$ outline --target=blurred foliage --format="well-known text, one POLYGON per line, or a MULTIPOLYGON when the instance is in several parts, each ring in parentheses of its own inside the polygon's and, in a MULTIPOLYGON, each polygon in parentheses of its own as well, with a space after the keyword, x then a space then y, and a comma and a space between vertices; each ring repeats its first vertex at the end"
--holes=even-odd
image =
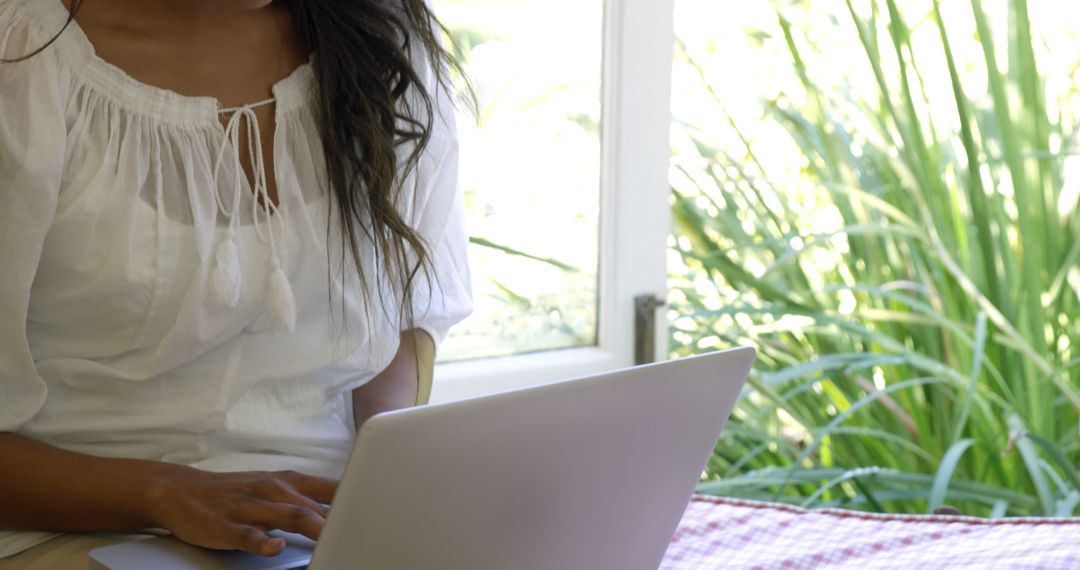
POLYGON ((1034 25, 1027 0, 959 1, 847 0, 843 3, 775 3, 775 25, 746 32, 749 41, 786 53, 784 78, 761 95, 758 117, 729 111, 730 94, 761 86, 732 83, 708 67, 734 55, 680 42, 676 68, 697 75, 696 93, 724 122, 703 125, 676 112, 671 180, 673 210, 671 344, 674 357, 746 343, 760 351, 754 371, 698 491, 813 506, 838 506, 890 512, 925 512, 946 503, 974 515, 1072 515, 1080 502, 1077 353, 1080 274, 1077 203, 1080 181, 1066 175, 1077 134, 1076 50, 1055 53, 1034 25), (774 153, 791 152, 794 172, 776 170, 774 153), (824 4, 841 8, 823 15, 824 4))

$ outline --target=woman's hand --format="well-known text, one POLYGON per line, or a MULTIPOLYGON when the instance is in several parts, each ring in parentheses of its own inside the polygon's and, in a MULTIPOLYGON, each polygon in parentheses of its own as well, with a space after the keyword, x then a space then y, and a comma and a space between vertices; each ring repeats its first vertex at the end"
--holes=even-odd
POLYGON ((275 556, 284 549, 285 540, 268 536, 267 531, 276 529, 300 534, 317 541, 325 522, 328 508, 337 486, 337 481, 305 475, 291 471, 220 473, 202 471, 194 468, 181 467, 161 474, 148 488, 146 497, 148 513, 155 525, 170 531, 178 538, 193 545, 220 550, 242 550, 264 556, 275 556))

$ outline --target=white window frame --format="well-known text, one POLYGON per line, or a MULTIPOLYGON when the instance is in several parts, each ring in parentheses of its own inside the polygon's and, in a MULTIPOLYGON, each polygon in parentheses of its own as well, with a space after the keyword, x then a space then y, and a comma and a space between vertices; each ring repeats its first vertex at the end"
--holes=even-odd
MULTIPOLYGON (((668 174, 671 82, 674 36, 674 0, 606 0, 604 12, 604 37, 602 146, 598 337, 597 346, 584 347, 436 365, 431 402, 449 401, 532 386, 632 365, 634 360, 634 297, 647 293, 666 300, 666 261, 670 219, 668 174)), ((666 355, 666 320, 660 315, 657 320, 655 344, 658 359, 666 355)))

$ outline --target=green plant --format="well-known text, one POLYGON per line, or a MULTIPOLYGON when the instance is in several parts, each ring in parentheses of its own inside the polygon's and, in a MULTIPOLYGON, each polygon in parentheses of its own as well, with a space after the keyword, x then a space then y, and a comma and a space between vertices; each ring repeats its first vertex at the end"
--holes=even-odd
POLYGON ((758 141, 743 116, 725 112, 725 89, 708 80, 703 57, 682 46, 683 66, 700 72, 704 88, 724 115, 735 143, 714 141, 709 129, 678 124, 680 146, 672 167, 674 231, 672 247, 680 262, 673 271, 672 344, 675 356, 747 342, 759 348, 755 371, 699 487, 699 492, 884 511, 923 512, 947 502, 972 515, 1070 515, 1080 501, 1077 365, 1076 352, 1080 246, 1075 183, 1062 174, 1075 135, 1073 63, 1061 71, 1068 80, 1048 96, 1040 39, 1034 32, 1026 0, 997 3, 967 0, 960 19, 942 17, 961 0, 901 4, 896 0, 848 1, 829 30, 793 25, 799 4, 779 8, 776 28, 758 32, 762 41, 785 46, 794 80, 762 102, 763 122, 781 128, 800 165, 798 181, 781 179, 765 165, 774 143, 758 141), (861 53, 858 68, 835 80, 837 63, 820 43, 830 37, 861 53))

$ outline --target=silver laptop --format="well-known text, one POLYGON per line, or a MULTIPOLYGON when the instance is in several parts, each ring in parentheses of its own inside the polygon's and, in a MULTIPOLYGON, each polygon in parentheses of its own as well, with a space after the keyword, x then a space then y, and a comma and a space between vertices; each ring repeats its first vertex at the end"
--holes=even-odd
POLYGON ((286 551, 274 558, 196 548, 164 536, 92 550, 90 569, 170 569, 211 568, 257 570, 311 569, 406 570, 656 570, 751 368, 754 349, 739 348, 478 398, 382 413, 362 425, 318 544, 290 535, 286 551))

